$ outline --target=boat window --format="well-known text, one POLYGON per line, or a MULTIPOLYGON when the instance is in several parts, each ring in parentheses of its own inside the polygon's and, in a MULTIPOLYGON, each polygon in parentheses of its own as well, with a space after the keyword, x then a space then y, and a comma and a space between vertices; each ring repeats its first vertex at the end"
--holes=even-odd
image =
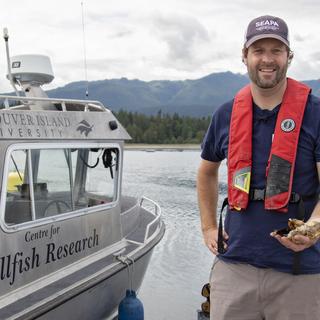
POLYGON ((80 207, 85 206, 91 207, 96 205, 108 203, 115 201, 117 195, 115 191, 116 184, 118 172, 118 149, 112 148, 105 149, 101 149, 79 150, 78 160, 79 164, 77 171, 84 172, 86 171, 86 180, 82 182, 81 177, 75 179, 75 188, 81 189, 77 192, 74 192, 79 196, 76 200, 76 205, 80 207), (83 170, 78 168, 84 167, 83 170))
POLYGON ((5 222, 9 225, 55 216, 82 209, 114 202, 117 198, 119 152, 117 148, 49 148, 45 149, 14 150, 10 156, 5 215, 5 222))
POLYGON ((29 185, 29 180, 27 167, 29 154, 28 154, 27 150, 16 150, 11 153, 9 164, 9 171, 7 185, 6 210, 5 220, 7 224, 13 224, 26 222, 32 220, 30 190, 25 186, 29 185))
POLYGON ((35 207, 36 219, 43 218, 72 211, 72 177, 71 173, 72 168, 71 153, 69 149, 43 149, 41 150, 32 150, 33 159, 33 163, 39 162, 38 164, 33 166, 33 178, 35 207))

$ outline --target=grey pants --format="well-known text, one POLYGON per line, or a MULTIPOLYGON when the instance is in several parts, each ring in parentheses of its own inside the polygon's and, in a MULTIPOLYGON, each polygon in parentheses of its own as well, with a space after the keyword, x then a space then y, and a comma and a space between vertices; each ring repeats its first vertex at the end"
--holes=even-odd
POLYGON ((211 290, 210 291, 210 320, 320 320, 320 274, 310 275, 294 275, 278 272, 271 269, 260 269, 247 264, 232 264, 217 260, 213 267, 210 279, 211 290))

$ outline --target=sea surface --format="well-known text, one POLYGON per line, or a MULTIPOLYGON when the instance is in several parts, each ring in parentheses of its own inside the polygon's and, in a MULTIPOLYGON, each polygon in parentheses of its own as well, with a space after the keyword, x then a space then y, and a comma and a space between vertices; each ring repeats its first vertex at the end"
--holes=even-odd
MULTIPOLYGON (((202 286, 208 282, 210 271, 214 257, 204 245, 201 233, 199 213, 196 194, 196 175, 200 160, 200 151, 136 151, 126 150, 124 158, 123 193, 138 196, 143 195, 156 201, 162 207, 162 217, 166 226, 166 232, 163 239, 155 248, 145 277, 138 296, 143 303, 144 307, 146 320, 197 320, 197 313, 205 299, 201 295, 202 286)), ((226 173, 223 166, 221 174, 222 183, 219 187, 222 191, 221 200, 225 189, 226 173)))

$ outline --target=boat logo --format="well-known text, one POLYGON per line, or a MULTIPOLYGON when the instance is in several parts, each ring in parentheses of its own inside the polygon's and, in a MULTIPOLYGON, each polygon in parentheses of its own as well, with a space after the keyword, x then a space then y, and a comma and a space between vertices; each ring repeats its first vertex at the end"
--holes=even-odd
POLYGON ((13 62, 12 63, 12 68, 20 68, 21 64, 21 62, 19 61, 15 61, 13 62))
POLYGON ((281 127, 282 131, 286 132, 290 132, 294 130, 295 126, 295 123, 293 119, 286 119, 281 122, 281 127))
POLYGON ((90 125, 86 120, 82 120, 79 124, 76 130, 81 132, 79 133, 83 134, 84 133, 86 137, 87 137, 90 132, 92 131, 93 125, 91 127, 90 125))

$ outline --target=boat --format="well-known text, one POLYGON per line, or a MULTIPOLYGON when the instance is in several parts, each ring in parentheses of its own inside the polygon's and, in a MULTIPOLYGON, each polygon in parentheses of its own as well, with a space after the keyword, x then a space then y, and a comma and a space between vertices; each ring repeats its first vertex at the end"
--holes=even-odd
POLYGON ((131 137, 112 112, 98 101, 49 98, 41 87, 45 84, 51 82, 54 77, 49 57, 41 55, 24 55, 9 57, 8 35, 5 31, 8 66, 8 78, 18 95, 1 95, 0 100, 3 107, 0 111, 0 170, 1 174, 0 231, 0 319, 113 319, 117 317, 117 309, 127 290, 139 291, 154 248, 164 236, 165 228, 161 215, 161 209, 157 203, 146 197, 139 198, 122 194, 122 182, 124 151, 124 142, 131 137))

